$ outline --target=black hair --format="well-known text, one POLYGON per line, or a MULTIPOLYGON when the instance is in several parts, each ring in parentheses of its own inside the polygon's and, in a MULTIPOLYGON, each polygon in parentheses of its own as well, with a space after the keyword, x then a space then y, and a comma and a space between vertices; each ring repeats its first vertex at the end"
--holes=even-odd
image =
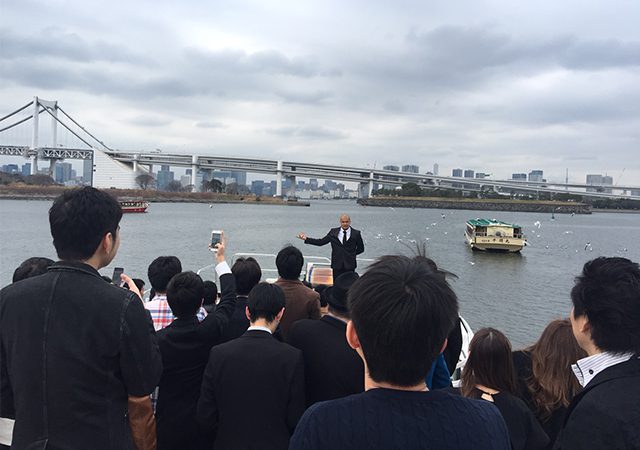
POLYGON ((617 257, 600 257, 586 263, 581 274, 576 279, 576 283, 572 289, 571 294, 575 317, 586 316, 590 324, 591 338, 594 344, 601 350, 615 353, 640 352, 640 283, 640 265, 625 258, 617 257))
POLYGON ((122 210, 117 200, 110 194, 88 186, 63 192, 54 202, 49 211, 49 222, 54 245, 60 260, 85 260, 93 256, 105 235, 110 232, 114 240, 117 238, 118 226, 122 216, 122 210))
POLYGON ((265 282, 261 282, 254 287, 249 293, 247 301, 247 306, 253 323, 260 318, 264 319, 268 322, 272 322, 280 311, 285 307, 285 296, 283 291, 278 285, 265 282))
POLYGON ((203 296, 203 305, 215 305, 217 298, 218 291, 216 283, 209 280, 203 282, 204 289, 203 296))
POLYGON ((133 278, 132 280, 138 289, 141 293, 144 288, 145 284, 144 280, 137 278, 133 278))
POLYGON ((148 279, 155 292, 165 292, 168 284, 172 277, 182 271, 182 266, 180 260, 175 256, 162 256, 155 259, 148 267, 148 279))
POLYGON ((180 273, 172 277, 167 286, 167 301, 174 315, 180 318, 187 318, 191 316, 195 316, 202 304, 204 291, 204 285, 200 276, 193 272, 189 271, 180 273))
POLYGON ((252 288, 259 283, 262 276, 262 271, 257 261, 253 257, 243 258, 241 257, 236 260, 231 269, 236 281, 236 291, 238 295, 248 295, 252 288))
POLYGON ((318 284, 314 289, 319 295, 320 293, 320 306, 325 308, 328 304, 326 293, 326 290, 328 286, 324 284, 318 284))
POLYGON ((45 257, 30 257, 19 265, 15 270, 13 274, 12 281, 14 283, 18 281, 43 274, 47 272, 48 267, 55 263, 54 261, 45 257))
POLYGON ((433 362, 440 351, 445 340, 458 319, 458 306, 457 297, 446 280, 445 275, 432 261, 424 257, 384 256, 369 267, 366 273, 351 286, 348 295, 349 312, 367 363, 370 377, 376 382, 385 382, 404 387, 413 386, 423 382, 433 362))
POLYGON ((299 278, 304 261, 301 251, 296 247, 292 245, 288 245, 281 249, 276 258, 276 264, 280 277, 289 280, 295 280, 299 278))

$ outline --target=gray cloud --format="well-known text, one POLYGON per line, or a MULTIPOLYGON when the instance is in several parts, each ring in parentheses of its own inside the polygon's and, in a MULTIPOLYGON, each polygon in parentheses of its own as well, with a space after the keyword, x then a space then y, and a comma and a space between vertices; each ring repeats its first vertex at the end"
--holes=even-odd
POLYGON ((171 120, 163 117, 151 116, 138 116, 126 120, 124 122, 144 127, 164 127, 169 125, 173 122, 171 120))
POLYGON ((218 122, 214 122, 200 121, 195 124, 196 127, 201 128, 211 129, 220 128, 226 128, 226 126, 222 123, 218 122))
POLYGON ((298 137, 311 139, 328 140, 333 140, 346 139, 348 135, 340 131, 328 129, 323 127, 313 126, 291 126, 285 127, 264 130, 268 133, 284 137, 298 137))

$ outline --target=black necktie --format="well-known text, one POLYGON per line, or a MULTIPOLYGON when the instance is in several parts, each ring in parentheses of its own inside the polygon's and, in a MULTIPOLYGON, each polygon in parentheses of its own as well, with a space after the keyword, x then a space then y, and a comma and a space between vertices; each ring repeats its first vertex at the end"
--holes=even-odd
POLYGON ((345 245, 347 240, 347 230, 344 230, 343 228, 343 236, 342 241, 343 245, 345 245))

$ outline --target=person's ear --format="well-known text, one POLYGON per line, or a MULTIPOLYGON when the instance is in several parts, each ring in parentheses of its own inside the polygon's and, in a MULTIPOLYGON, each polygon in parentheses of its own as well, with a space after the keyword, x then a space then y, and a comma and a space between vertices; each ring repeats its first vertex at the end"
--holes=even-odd
POLYGON ((250 323, 251 321, 251 316, 248 306, 246 306, 245 309, 245 314, 247 318, 249 321, 250 323))
POLYGON ((277 315, 275 319, 279 322, 280 322, 284 313, 285 309, 284 306, 277 315))
POLYGON ((442 346, 442 348, 441 348, 439 353, 443 353, 446 348, 448 344, 448 340, 446 337, 442 346))
POLYGON ((352 321, 348 321, 346 329, 346 339, 350 347, 356 350, 361 347, 358 336, 352 321))

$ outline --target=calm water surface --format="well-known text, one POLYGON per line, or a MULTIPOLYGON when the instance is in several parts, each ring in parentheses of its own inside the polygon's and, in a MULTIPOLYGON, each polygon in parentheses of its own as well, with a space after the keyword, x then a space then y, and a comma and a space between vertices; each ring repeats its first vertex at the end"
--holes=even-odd
MULTIPOLYGON (((458 275, 451 283, 460 298, 461 312, 475 330, 485 325, 504 330, 517 348, 535 340, 549 320, 567 315, 570 309, 569 290, 585 262, 598 256, 623 256, 636 261, 640 261, 640 216, 635 214, 596 213, 588 216, 557 215, 554 220, 547 214, 360 207, 355 202, 339 201, 312 202, 311 208, 256 205, 226 205, 153 203, 147 214, 125 214, 121 223, 122 243, 115 260, 101 272, 110 276, 114 266, 122 266, 129 275, 145 279, 147 266, 158 255, 176 255, 182 260, 184 270, 197 270, 212 263, 213 257, 207 246, 211 229, 224 229, 228 239, 228 255, 240 252, 275 253, 289 242, 299 247, 305 255, 330 256, 330 247, 307 247, 295 236, 302 231, 312 237, 323 237, 330 227, 338 226, 338 217, 343 211, 351 215, 353 226, 363 232, 366 250, 362 257, 371 258, 390 253, 412 254, 410 248, 420 241, 426 241, 429 254, 440 266, 458 275), (522 225, 531 245, 520 254, 486 254, 472 251, 465 245, 463 236, 466 219, 477 217, 494 218, 522 225)), ((0 286, 10 283, 13 270, 29 256, 44 256, 56 259, 49 231, 47 212, 51 202, 0 200, 0 286)))

